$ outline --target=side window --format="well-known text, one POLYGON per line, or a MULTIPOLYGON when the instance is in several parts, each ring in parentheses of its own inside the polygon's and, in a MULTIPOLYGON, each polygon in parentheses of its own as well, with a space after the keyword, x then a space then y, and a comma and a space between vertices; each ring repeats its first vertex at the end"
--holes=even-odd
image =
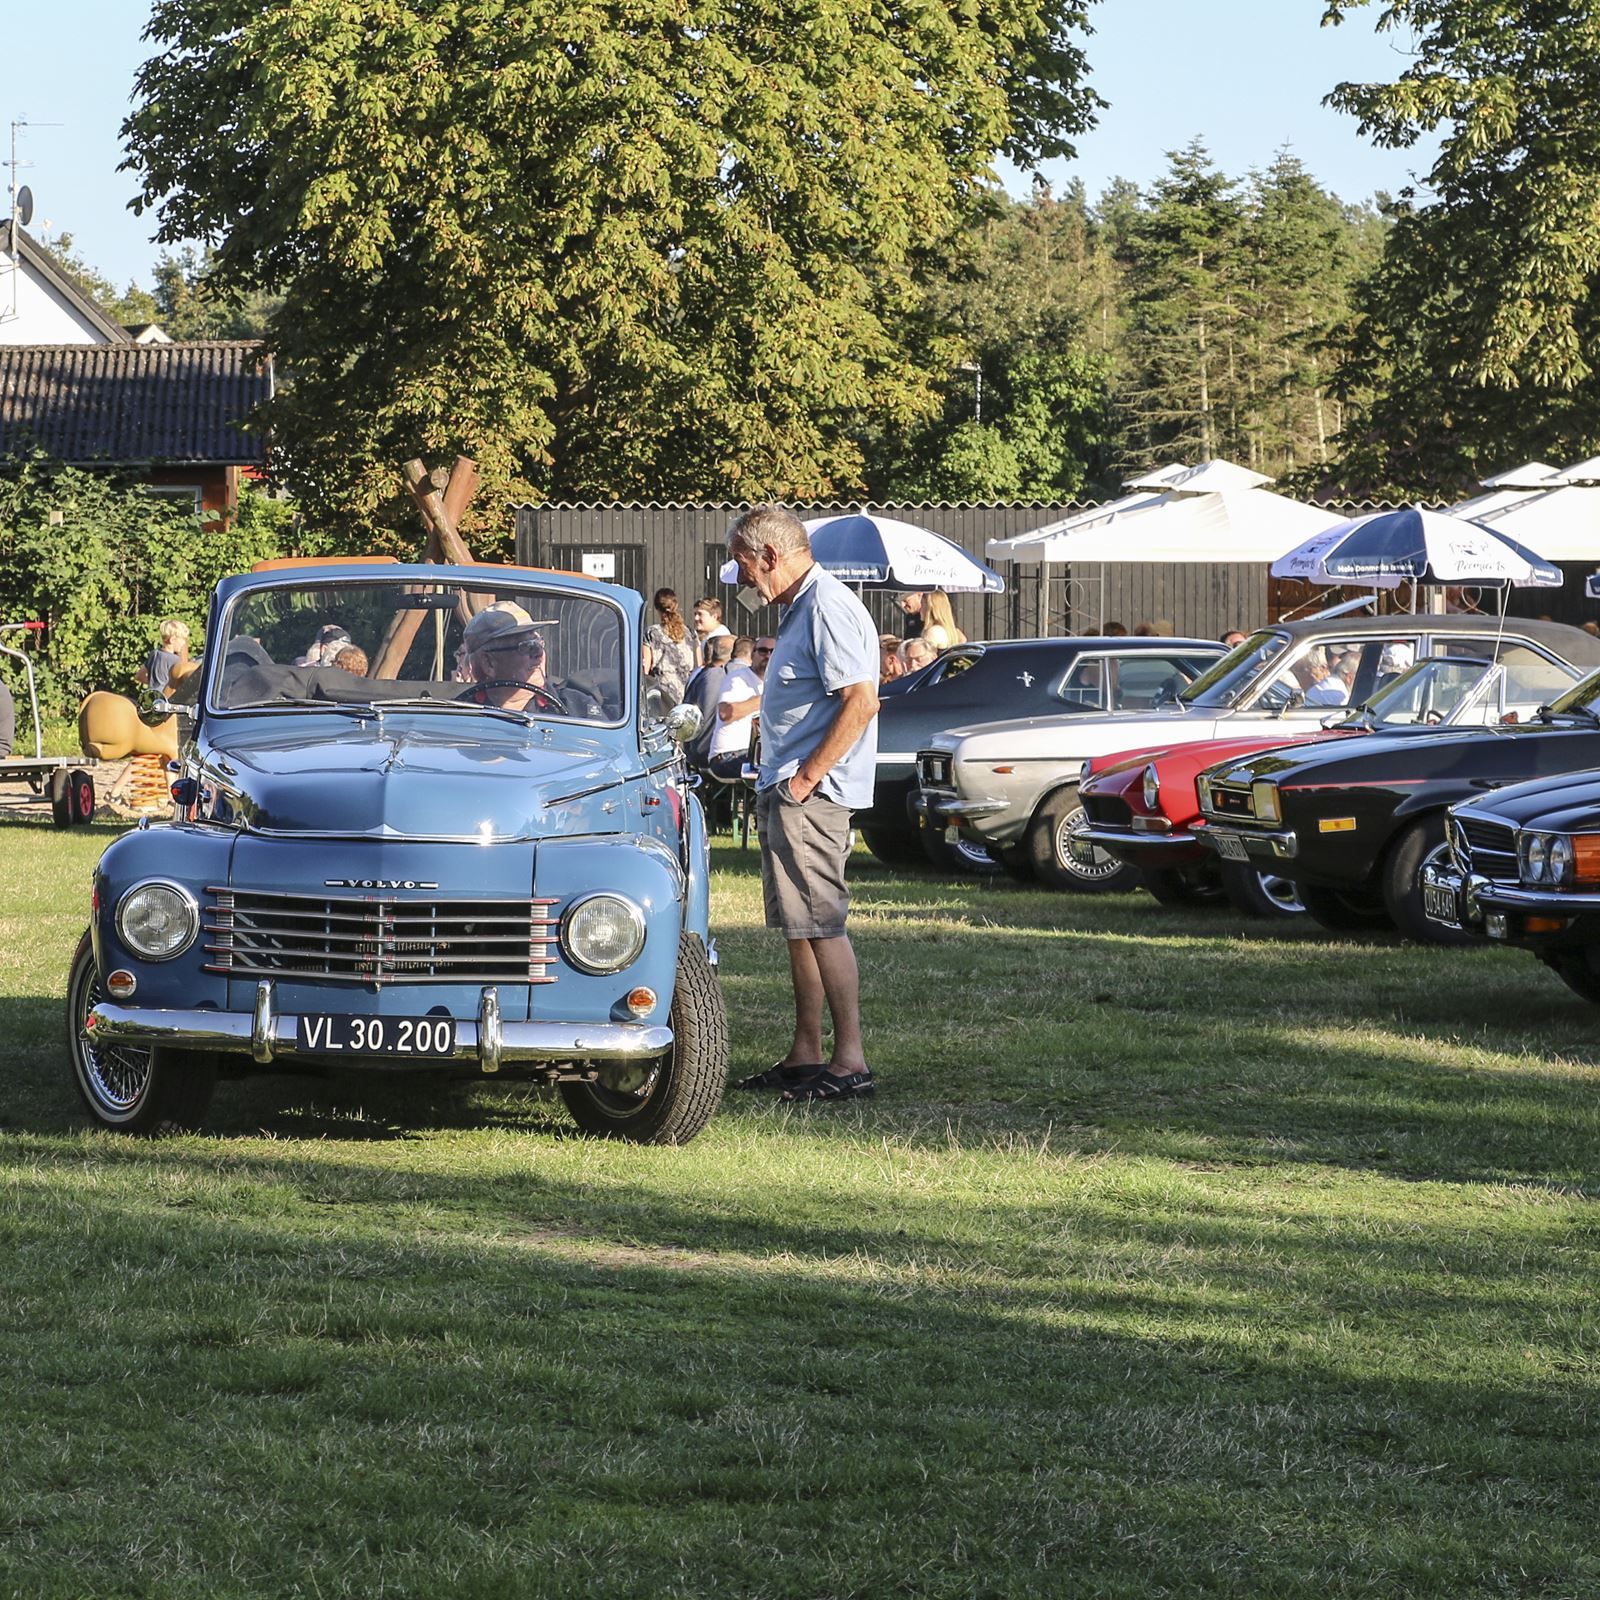
POLYGON ((1167 654, 1141 653, 1119 658, 1112 664, 1115 676, 1112 703, 1113 710, 1147 710, 1159 704, 1173 702, 1195 675, 1183 658, 1167 654))
POLYGON ((1084 655, 1075 660, 1056 691, 1056 698, 1070 707, 1093 710, 1103 709, 1107 663, 1103 657, 1084 655))
POLYGON ((1530 720, 1541 706, 1548 704, 1570 687, 1575 678, 1571 671, 1539 651, 1526 645, 1512 644, 1503 648, 1499 658, 1505 669, 1502 720, 1510 720, 1513 713, 1518 721, 1530 720))

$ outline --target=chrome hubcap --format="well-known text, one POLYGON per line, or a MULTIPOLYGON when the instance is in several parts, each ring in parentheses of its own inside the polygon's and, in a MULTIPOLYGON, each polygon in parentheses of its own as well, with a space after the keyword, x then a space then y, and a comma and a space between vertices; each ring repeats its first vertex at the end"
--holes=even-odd
POLYGON ((1096 880, 1107 878, 1122 868, 1122 863, 1100 847, 1076 837, 1090 825, 1086 811, 1080 807, 1061 820, 1055 838, 1055 854, 1063 869, 1085 879, 1096 880))

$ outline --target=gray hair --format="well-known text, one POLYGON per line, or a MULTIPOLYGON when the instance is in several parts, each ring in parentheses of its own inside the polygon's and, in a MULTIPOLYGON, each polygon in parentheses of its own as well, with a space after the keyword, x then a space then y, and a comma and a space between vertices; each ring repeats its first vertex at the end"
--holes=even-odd
POLYGON ((803 523, 789 511, 777 505, 765 504, 751 508, 738 517, 728 530, 727 541, 730 550, 736 543, 748 552, 758 552, 768 545, 772 546, 780 558, 809 550, 809 537, 803 523))

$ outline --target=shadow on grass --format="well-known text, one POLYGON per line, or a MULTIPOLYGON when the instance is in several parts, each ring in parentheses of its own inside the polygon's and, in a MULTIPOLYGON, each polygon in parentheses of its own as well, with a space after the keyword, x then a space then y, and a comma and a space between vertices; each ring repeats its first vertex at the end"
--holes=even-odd
POLYGON ((0 1563, 65 1562, 80 1588, 195 1592, 226 1570, 258 1592, 290 1592, 309 1565, 339 1594, 467 1577, 567 1568, 586 1550, 605 1556, 587 1593, 909 1594, 1581 1594, 1598 1582, 1588 1488, 1600 1463, 1591 1421, 1573 1309, 1588 1290, 1580 1253, 1538 1247, 1536 1283, 1488 1237, 1238 1212, 1196 1216, 1124 1193, 1086 1191, 1019 1217, 988 1201, 964 1210, 945 1194, 897 1195, 863 1219, 822 1182, 762 1216, 729 1191, 706 1198, 526 1167, 493 1180, 191 1141, 94 1150, 97 1183, 62 1189, 37 1169, 19 1175, 7 1232, 8 1323, 28 1344, 8 1383, 7 1528, 27 1531, 0 1563), (150 1530, 153 1511, 183 1521, 184 1564, 150 1530))

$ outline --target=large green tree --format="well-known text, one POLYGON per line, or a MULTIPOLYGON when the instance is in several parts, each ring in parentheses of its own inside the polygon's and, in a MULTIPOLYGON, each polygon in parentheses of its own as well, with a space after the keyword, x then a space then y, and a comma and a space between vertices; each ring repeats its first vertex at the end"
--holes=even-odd
POLYGON ((902 331, 920 313, 924 262, 956 231, 996 152, 1024 164, 1066 153, 1098 103, 1081 83, 1084 0, 974 0, 960 7, 844 0, 339 0, 157 0, 146 34, 160 50, 142 69, 125 137, 163 241, 212 244, 218 292, 283 296, 269 335, 287 381, 275 407, 279 462, 313 515, 367 514, 391 495, 395 459, 418 453, 476 455, 493 487, 569 496, 825 495, 860 483, 862 418, 908 427, 938 402, 937 384, 902 331))
MULTIPOLYGON (((1361 130, 1386 147, 1408 147, 1430 134, 1441 142, 1427 181, 1432 194, 1401 196, 1381 266, 1362 290, 1359 342, 1340 376, 1348 393, 1365 402, 1342 473, 1350 487, 1419 492, 1457 488, 1512 458, 1587 455, 1600 446, 1600 124, 1600 0, 1386 0, 1376 25, 1410 35, 1410 65, 1394 83, 1342 83, 1329 100, 1360 118, 1361 130)), ((1328 0, 1325 20, 1338 23, 1367 0, 1328 0)))

